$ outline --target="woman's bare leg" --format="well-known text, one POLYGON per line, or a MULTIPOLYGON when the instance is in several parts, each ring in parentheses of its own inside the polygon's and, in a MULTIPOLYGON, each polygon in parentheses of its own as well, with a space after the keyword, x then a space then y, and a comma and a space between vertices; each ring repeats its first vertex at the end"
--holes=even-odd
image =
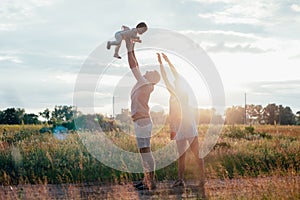
POLYGON ((204 162, 203 158, 200 158, 199 153, 199 146, 198 137, 195 137, 191 143, 190 145, 191 151, 192 151, 194 156, 195 156, 195 159, 200 169, 200 175, 201 181, 203 180, 204 182, 205 178, 205 173, 204 162))
POLYGON ((204 159, 199 157, 199 146, 198 137, 195 137, 191 143, 190 144, 191 151, 192 151, 195 157, 195 159, 200 169, 200 182, 199 186, 203 197, 205 197, 205 190, 204 186, 205 182, 205 176, 204 159))
POLYGON ((186 144, 186 140, 179 140, 181 141, 176 141, 178 151, 179 155, 178 164, 178 179, 179 179, 183 180, 184 178, 185 165, 186 149, 187 151, 186 144))

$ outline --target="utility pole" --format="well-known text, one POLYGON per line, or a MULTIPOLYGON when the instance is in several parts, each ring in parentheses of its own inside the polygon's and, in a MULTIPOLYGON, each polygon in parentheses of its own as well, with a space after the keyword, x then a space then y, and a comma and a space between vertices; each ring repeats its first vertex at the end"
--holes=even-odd
POLYGON ((247 108, 246 99, 247 101, 246 96, 246 92, 245 94, 245 102, 244 115, 244 123, 246 126, 247 120, 247 113, 246 115, 247 111, 247 108))
POLYGON ((281 123, 281 105, 279 105, 278 108, 278 119, 279 117, 278 121, 278 125, 282 124, 281 123))
POLYGON ((112 101, 112 106, 113 112, 112 117, 114 120, 115 112, 114 108, 115 100, 115 96, 113 96, 112 101))

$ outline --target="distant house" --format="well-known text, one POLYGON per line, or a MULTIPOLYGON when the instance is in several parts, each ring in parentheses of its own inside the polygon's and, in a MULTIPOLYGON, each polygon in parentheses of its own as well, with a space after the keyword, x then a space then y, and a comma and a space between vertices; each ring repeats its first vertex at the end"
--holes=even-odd
POLYGON ((121 114, 117 114, 115 119, 121 122, 122 123, 130 123, 131 121, 131 116, 130 118, 131 114, 132 113, 128 110, 130 109, 121 109, 121 114))

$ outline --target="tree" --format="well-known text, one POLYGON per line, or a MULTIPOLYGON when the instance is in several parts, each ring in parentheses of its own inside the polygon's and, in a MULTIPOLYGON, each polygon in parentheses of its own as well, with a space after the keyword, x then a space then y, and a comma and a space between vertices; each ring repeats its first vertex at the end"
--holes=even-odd
POLYGON ((103 115, 99 114, 95 114, 91 115, 92 114, 89 114, 85 115, 81 115, 77 116, 75 120, 77 130, 91 130, 96 131, 94 130, 103 131, 107 131, 111 129, 112 124, 108 122, 109 121, 105 119, 103 115))
POLYGON ((5 124, 3 123, 4 121, 4 112, 2 111, 0 111, 0 124, 5 124))
POLYGON ((263 109, 261 105, 257 105, 251 104, 246 106, 248 107, 247 108, 246 113, 249 118, 250 121, 248 121, 252 124, 256 123, 260 123, 262 118, 262 113, 263 109))
POLYGON ((262 116, 264 118, 262 119, 264 123, 274 125, 276 123, 278 123, 279 119, 279 107, 274 103, 270 104, 268 104, 263 110, 262 116))
POLYGON ((38 115, 32 114, 34 113, 28 114, 25 113, 23 117, 23 120, 24 124, 38 124, 40 123, 38 119, 38 115))
POLYGON ((18 108, 17 109, 13 108, 7 108, 7 109, 3 111, 1 115, 1 119, 0 123, 3 124, 21 124, 23 116, 26 110, 18 108))
POLYGON ((50 118, 50 111, 47 107, 43 112, 39 112, 39 115, 45 119, 46 119, 46 122, 49 122, 50 118))
POLYGON ((300 111, 297 111, 296 114, 296 118, 295 116, 296 120, 296 125, 300 125, 300 111))
POLYGON ((227 108, 225 114, 225 123, 228 124, 243 124, 245 119, 244 110, 244 108, 240 106, 232 106, 231 108, 227 108))
POLYGON ((214 114, 215 110, 213 109, 200 109, 199 112, 199 124, 209 124, 214 114))
POLYGON ((68 106, 64 105, 65 106, 55 106, 54 111, 52 111, 51 115, 51 122, 54 124, 61 124, 63 122, 68 122, 72 120, 73 118, 73 108, 72 106, 68 106))
POLYGON ((279 123, 283 125, 294 125, 296 122, 295 116, 296 117, 293 113, 290 107, 287 106, 287 107, 280 109, 279 116, 279 123))
POLYGON ((129 109, 122 109, 121 112, 121 114, 117 114, 116 116, 116 120, 118 120, 122 123, 130 123, 131 121, 130 113, 129 109))

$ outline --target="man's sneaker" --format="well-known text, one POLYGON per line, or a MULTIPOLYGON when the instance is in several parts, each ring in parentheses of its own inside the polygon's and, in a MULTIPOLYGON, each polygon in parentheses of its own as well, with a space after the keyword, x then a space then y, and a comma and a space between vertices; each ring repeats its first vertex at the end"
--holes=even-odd
POLYGON ((143 185, 143 181, 140 181, 134 184, 132 185, 136 188, 137 188, 143 185))
POLYGON ((151 190, 149 191, 156 189, 156 185, 157 184, 153 183, 147 185, 143 183, 141 183, 143 184, 138 187, 135 187, 139 190, 151 190))
POLYGON ((107 44, 107 46, 106 46, 108 50, 109 50, 111 46, 110 41, 108 41, 107 44))
POLYGON ((178 187, 185 187, 185 184, 183 180, 181 179, 179 179, 176 181, 175 182, 171 187, 173 188, 178 187))
POLYGON ((206 182, 205 180, 200 180, 199 184, 197 185, 200 187, 204 187, 204 186, 206 182))
POLYGON ((206 199, 205 189, 205 185, 206 181, 205 180, 201 180, 199 184, 198 183, 199 191, 200 195, 201 193, 202 199, 206 199))
POLYGON ((121 59, 121 56, 117 55, 119 54, 114 54, 114 57, 120 59, 121 59))

